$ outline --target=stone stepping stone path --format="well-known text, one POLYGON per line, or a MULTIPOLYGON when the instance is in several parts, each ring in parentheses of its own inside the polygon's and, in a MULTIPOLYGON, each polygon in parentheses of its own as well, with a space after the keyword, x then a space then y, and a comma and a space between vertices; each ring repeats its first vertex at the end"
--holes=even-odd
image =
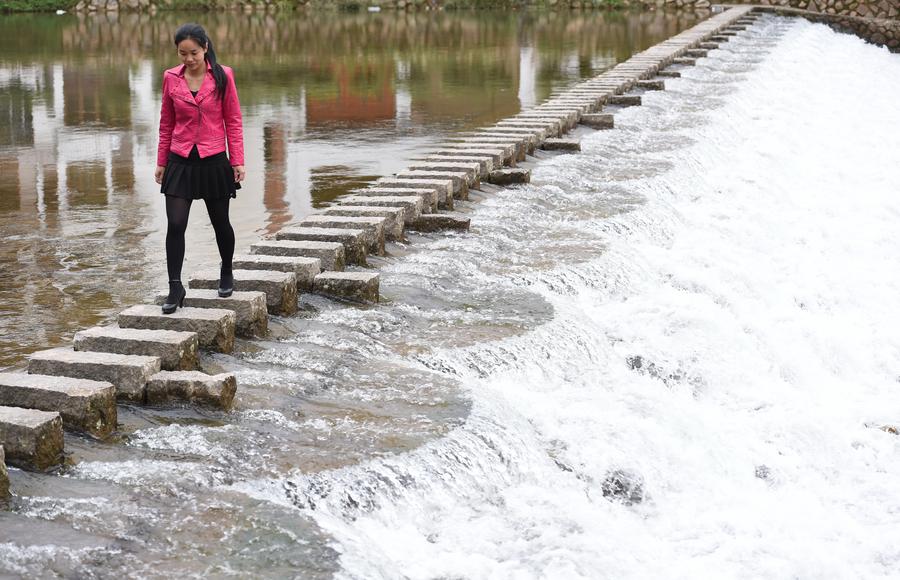
POLYGON ((629 91, 665 90, 665 78, 680 77, 683 67, 694 64, 753 24, 759 13, 746 5, 726 10, 588 80, 552 95, 546 102, 489 126, 451 137, 413 161, 408 168, 341 197, 332 205, 250 246, 247 253, 234 256, 235 291, 229 298, 218 297, 218 271, 199 272, 190 280, 183 308, 164 316, 159 306, 167 296, 155 296, 155 304, 134 305, 118 314, 116 326, 90 328, 76 334, 73 346, 39 351, 29 356, 27 373, 0 373, 0 506, 10 496, 6 464, 41 472, 60 465, 64 457, 63 429, 99 439, 108 438, 116 429, 118 403, 160 405, 182 404, 230 410, 238 386, 232 373, 210 375, 197 370, 199 350, 231 354, 236 337, 265 337, 270 316, 290 316, 296 313, 299 293, 315 293, 345 302, 378 303, 380 274, 369 270, 344 271, 348 263, 358 268, 366 266, 368 255, 385 255, 385 241, 405 241, 405 231, 469 230, 470 217, 454 211, 454 200, 468 200, 469 192, 485 181, 499 185, 529 183, 530 171, 515 166, 536 149, 579 152, 580 142, 565 135, 580 126, 600 130, 614 129, 614 115, 603 107, 641 106, 642 97, 629 91))

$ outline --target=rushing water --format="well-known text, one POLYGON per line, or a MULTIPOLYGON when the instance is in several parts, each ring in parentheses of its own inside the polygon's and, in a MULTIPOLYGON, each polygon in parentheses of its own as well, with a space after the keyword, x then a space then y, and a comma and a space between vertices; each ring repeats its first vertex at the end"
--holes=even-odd
POLYGON ((472 232, 419 237, 379 262, 387 302, 372 308, 350 308, 307 297, 303 316, 278 320, 270 339, 243 343, 234 357, 218 355, 205 362, 238 374, 238 410, 230 414, 124 409, 122 438, 102 445, 69 437, 72 464, 58 476, 11 472, 17 496, 11 513, 0 515, 0 570, 12 574, 82 577, 237 576, 376 578, 876 578, 900 574, 899 437, 877 427, 900 423, 900 336, 900 243, 896 235, 900 173, 900 57, 806 21, 768 18, 668 83, 666 92, 645 93, 643 107, 617 111, 614 131, 584 132, 581 154, 544 157, 535 163, 532 184, 490 191, 463 209, 472 212, 472 232), (611 472, 639 487, 629 502, 603 496, 611 472))
MULTIPOLYGON (((551 91, 603 70, 693 24, 693 14, 576 12, 554 13, 435 13, 333 14, 312 12, 244 15, 227 13, 91 16, 0 16, 0 361, 0 368, 20 362, 24 354, 71 339, 76 331, 107 320, 129 305, 146 300, 167 284, 162 251, 164 231, 163 199, 154 180, 161 71, 178 63, 171 37, 180 22, 198 19, 208 27, 221 61, 235 68, 244 114, 248 180, 232 208, 239 249, 367 181, 400 170, 427 145, 439 143, 447 134, 488 124, 544 99, 551 91)), ((202 203, 193 213, 189 235, 186 273, 219 260, 202 203)))

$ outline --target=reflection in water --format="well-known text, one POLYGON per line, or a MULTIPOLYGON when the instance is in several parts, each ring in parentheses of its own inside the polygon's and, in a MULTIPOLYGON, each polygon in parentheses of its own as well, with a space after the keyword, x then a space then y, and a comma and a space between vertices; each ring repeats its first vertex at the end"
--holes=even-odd
MULTIPOLYGON (((181 21, 200 19, 209 30, 222 60, 235 68, 244 111, 248 180, 232 207, 239 252, 261 234, 271 234, 294 219, 377 176, 400 170, 427 145, 440 141, 447 133, 487 124, 540 102, 553 90, 593 74, 692 25, 693 15, 581 13, 233 14, 228 13, 76 16, 13 15, 0 21, 0 368, 20 362, 23 354, 66 340, 77 330, 109 319, 122 307, 149 299, 165 281, 163 200, 153 179, 162 70, 177 63, 170 36, 181 21)), ((186 275, 204 264, 219 262, 213 236, 204 213, 195 211, 189 231, 186 275)))

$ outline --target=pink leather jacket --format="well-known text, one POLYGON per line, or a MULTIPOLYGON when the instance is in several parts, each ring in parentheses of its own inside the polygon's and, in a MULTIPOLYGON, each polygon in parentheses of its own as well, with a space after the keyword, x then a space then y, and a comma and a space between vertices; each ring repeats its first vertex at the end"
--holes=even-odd
POLYGON ((182 65, 166 70, 163 75, 162 96, 157 163, 160 167, 167 165, 169 151, 187 158, 196 143, 201 159, 226 150, 226 143, 232 167, 244 164, 242 117, 232 69, 223 65, 227 79, 226 92, 224 102, 216 95, 214 78, 207 62, 207 72, 196 98, 192 95, 184 75, 186 66, 182 65))

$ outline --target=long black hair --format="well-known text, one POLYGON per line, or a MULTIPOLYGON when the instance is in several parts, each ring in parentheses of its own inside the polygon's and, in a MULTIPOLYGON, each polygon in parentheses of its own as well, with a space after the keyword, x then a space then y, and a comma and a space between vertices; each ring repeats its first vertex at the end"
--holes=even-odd
POLYGON ((224 100, 227 87, 227 78, 223 68, 217 62, 216 56, 212 43, 203 27, 198 24, 192 23, 187 23, 178 28, 174 37, 174 42, 176 47, 183 41, 187 39, 193 40, 206 50, 205 59, 209 64, 215 81, 217 95, 219 99, 224 100))

